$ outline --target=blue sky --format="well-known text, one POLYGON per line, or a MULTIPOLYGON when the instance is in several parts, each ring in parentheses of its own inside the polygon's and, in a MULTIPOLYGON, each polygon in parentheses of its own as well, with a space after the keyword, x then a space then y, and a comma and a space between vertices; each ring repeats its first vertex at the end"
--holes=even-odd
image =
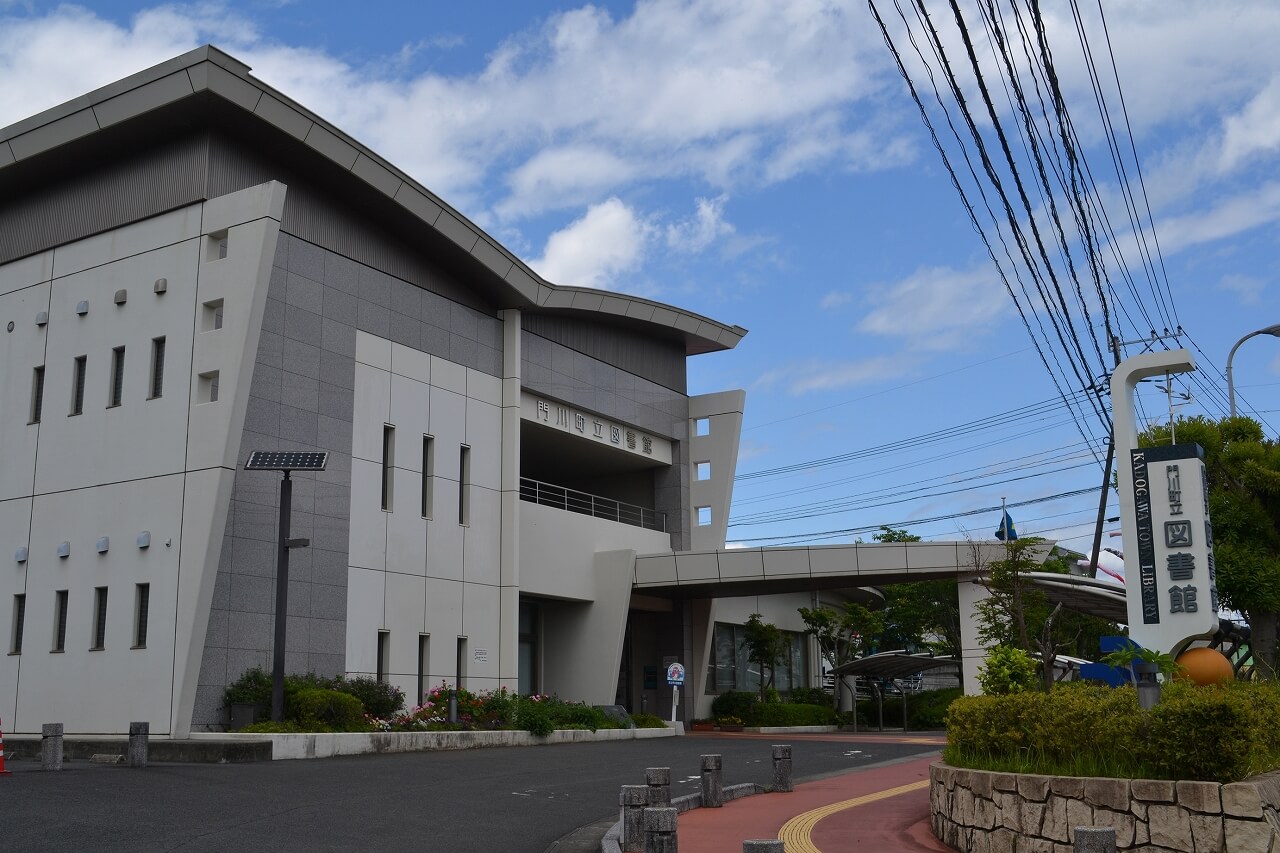
MULTIPOLYGON (((329 119, 411 173, 555 282, 627 291, 678 305, 751 330, 737 350, 691 360, 692 392, 745 387, 748 399, 730 539, 751 544, 847 541, 858 533, 832 533, 892 522, 930 538, 989 537, 999 513, 960 514, 1009 502, 1039 501, 1010 511, 1020 527, 1086 549, 1097 493, 1045 499, 1098 486, 1105 431, 1074 426, 955 191, 863 1, 654 0, 641 3, 375 3, 273 2, 183 5, 100 3, 83 6, 0 0, 0 126, 210 41, 252 65, 254 74, 329 119)), ((1245 333, 1280 321, 1276 247, 1280 210, 1280 51, 1280 9, 1270 2, 1148 2, 1108 3, 1106 20, 1176 320, 1219 371, 1232 344, 1245 333)), ((1045 3, 1046 27, 1073 122, 1107 210, 1119 223, 1124 209, 1065 3, 1045 3)), ((1242 346, 1234 362, 1240 406, 1280 426, 1280 338, 1261 337, 1242 346)), ((1223 379, 1205 365, 1181 414, 1221 414, 1223 379)), ((1167 418, 1166 396, 1149 387, 1141 396, 1147 417, 1167 418)), ((1106 45, 1096 8, 1082 10, 1091 45, 1106 45)), ((1121 228, 1115 243, 1133 245, 1121 228)))

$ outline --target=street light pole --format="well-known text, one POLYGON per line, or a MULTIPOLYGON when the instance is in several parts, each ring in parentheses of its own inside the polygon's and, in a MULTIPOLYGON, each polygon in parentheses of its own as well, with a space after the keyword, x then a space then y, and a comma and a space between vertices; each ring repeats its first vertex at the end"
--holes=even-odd
POLYGON ((1263 334, 1280 337, 1280 323, 1254 331, 1245 335, 1233 346, 1229 354, 1226 365, 1226 374, 1231 418, 1236 416, 1236 409, 1232 369, 1232 360, 1237 349, 1247 340, 1255 336, 1263 334))

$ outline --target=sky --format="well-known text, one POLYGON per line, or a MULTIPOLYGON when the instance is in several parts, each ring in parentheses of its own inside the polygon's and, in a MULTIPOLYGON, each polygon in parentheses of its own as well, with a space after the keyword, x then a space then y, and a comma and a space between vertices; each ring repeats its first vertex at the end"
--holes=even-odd
MULTIPOLYGON (((690 359, 690 393, 743 388, 747 401, 729 539, 744 546, 867 540, 877 525, 899 526, 928 539, 991 538, 1006 500, 1020 535, 1046 535, 1082 552, 1090 547, 1107 437, 1099 423, 1081 425, 1065 402, 1082 389, 1053 383, 1018 309, 1039 323, 1048 313, 1042 299, 1016 304, 968 215, 865 1, 648 0, 644 2, 365 3, 270 1, 180 5, 110 2, 83 5, 0 0, 0 127, 203 44, 213 43, 250 65, 254 75, 321 115, 414 176, 554 283, 618 290, 674 304, 750 331, 735 350, 690 359)), ((1193 380, 1175 380, 1177 415, 1223 414, 1226 354, 1243 334, 1280 322, 1276 243, 1280 226, 1280 7, 1271 2, 1144 0, 1103 5, 1080 0, 1082 26, 1110 85, 1112 115, 1126 118, 1122 154, 1132 162, 1124 180, 1116 176, 1068 3, 1044 2, 1045 29, 1083 158, 1097 178, 1098 197, 1118 226, 1124 218, 1124 188, 1140 186, 1149 215, 1139 233, 1119 227, 1110 243, 1121 248, 1158 243, 1161 290, 1139 288, 1120 300, 1181 325, 1202 369, 1193 380)), ((1260 336, 1242 345, 1233 361, 1238 407, 1263 419, 1269 436, 1280 423, 1280 338, 1260 336)), ((1142 416, 1167 421, 1170 401, 1151 384, 1139 393, 1142 416)), ((887 24, 917 85, 928 79, 892 18, 887 24)), ((1126 343, 1165 326, 1138 320, 1118 328, 1126 343)), ((1073 340, 1088 341, 1103 321, 1094 299, 1091 331, 1082 319, 1073 340)), ((940 26, 950 12, 931 2, 940 26)))

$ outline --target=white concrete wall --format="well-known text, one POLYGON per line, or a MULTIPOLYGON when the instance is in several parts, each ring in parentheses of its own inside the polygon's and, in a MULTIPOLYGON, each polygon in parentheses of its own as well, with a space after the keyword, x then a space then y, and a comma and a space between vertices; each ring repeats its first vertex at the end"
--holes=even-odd
POLYGON ((286 188, 274 182, 152 218, 0 267, 0 315, 13 318, 15 330, 0 337, 0 520, 5 570, 0 573, 0 635, 11 649, 15 594, 27 596, 22 652, 0 662, 0 709, 10 732, 37 732, 43 722, 64 722, 68 732, 124 732, 131 721, 149 721, 153 734, 187 733, 249 384, 251 354, 256 347, 286 188), (146 648, 134 648, 135 596, 137 583, 151 584, 146 648), (96 587, 108 589, 104 648, 91 650, 96 587), (151 340, 166 338, 163 395, 151 396, 151 340), (113 347, 125 346, 122 403, 109 407, 113 347), (68 591, 65 648, 54 652, 55 594, 68 591), (39 423, 30 423, 33 368, 45 365, 44 405, 39 423), (82 412, 71 415, 74 358, 87 358, 82 412), (219 373, 219 399, 208 403, 199 394, 197 376, 215 371, 219 373), (204 303, 223 299, 223 327, 206 329, 204 303), (152 536, 149 549, 136 545, 142 530, 152 536), (18 547, 30 549, 25 564, 13 558, 18 547), (48 311, 48 325, 36 325, 36 311, 48 311), (216 246, 222 236, 228 240, 225 258, 216 246), (56 555, 61 542, 68 542, 69 556, 56 555), (105 553, 95 547, 100 537, 109 539, 105 553), (154 292, 160 278, 168 282, 164 293, 154 292))
POLYGON ((463 685, 475 691, 500 687, 504 673, 515 673, 501 642, 501 557, 502 384, 500 379, 364 332, 357 332, 346 657, 348 673, 375 675, 378 631, 390 632, 388 679, 403 689, 411 704, 417 697, 419 636, 430 635, 424 688, 455 679, 459 636, 467 638, 463 685), (390 512, 381 509, 384 424, 395 426, 393 497, 390 512), (422 516, 423 435, 431 435, 434 453, 430 518, 422 516), (460 447, 470 446, 469 523, 459 524, 460 447))
POLYGON ((689 429, 688 450, 690 486, 689 520, 692 550, 725 548, 728 522, 745 401, 745 391, 735 390, 689 397, 689 429), (710 524, 699 524, 699 510, 702 506, 710 509, 710 524), (706 435, 698 435, 697 423, 705 419, 709 428, 706 435), (700 463, 706 463, 701 470, 709 470, 709 476, 699 480, 700 463))

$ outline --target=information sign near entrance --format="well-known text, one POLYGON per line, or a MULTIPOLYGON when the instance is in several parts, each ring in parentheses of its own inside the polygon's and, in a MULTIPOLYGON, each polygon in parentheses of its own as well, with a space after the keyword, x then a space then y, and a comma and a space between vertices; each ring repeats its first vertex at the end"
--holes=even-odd
POLYGON ((671 721, 676 723, 679 692, 685 678, 685 668, 680 662, 671 662, 667 667, 667 678, 668 684, 672 686, 672 698, 671 721))

